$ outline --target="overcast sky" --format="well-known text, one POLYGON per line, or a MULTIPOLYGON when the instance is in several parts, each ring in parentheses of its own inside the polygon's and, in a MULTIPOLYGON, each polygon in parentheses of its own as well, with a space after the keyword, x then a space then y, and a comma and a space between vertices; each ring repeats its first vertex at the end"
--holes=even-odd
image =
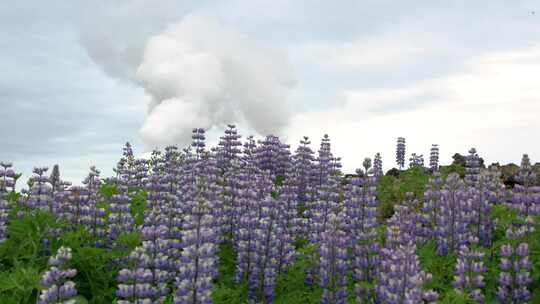
POLYGON ((464 153, 473 145, 487 162, 519 162, 522 153, 529 153, 533 162, 540 160, 540 4, 536 1, 281 1, 187 1, 153 0, 43 1, 5 0, 0 3, 0 160, 13 162, 17 170, 28 176, 33 166, 50 166, 59 162, 64 179, 78 183, 85 175, 89 166, 95 165, 109 175, 120 154, 124 141, 132 142, 137 154, 170 144, 186 145, 192 127, 207 127, 212 142, 227 123, 235 122, 243 135, 278 134, 295 148, 302 135, 310 136, 315 150, 323 134, 330 134, 335 154, 342 156, 345 169, 351 171, 360 166, 363 158, 381 151, 385 170, 395 165, 395 138, 402 136, 407 138, 407 152, 427 155, 432 142, 440 144, 443 164, 449 162, 454 152, 464 153))

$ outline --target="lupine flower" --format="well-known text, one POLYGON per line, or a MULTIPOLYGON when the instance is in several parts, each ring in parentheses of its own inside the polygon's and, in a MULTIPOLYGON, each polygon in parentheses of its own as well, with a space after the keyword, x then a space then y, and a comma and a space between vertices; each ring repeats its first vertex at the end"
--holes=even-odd
POLYGON ((382 165, 382 160, 381 156, 379 152, 378 151, 375 155, 373 162, 373 176, 377 178, 379 178, 383 176, 384 175, 382 165))
POLYGON ((201 128, 194 128, 192 131, 192 143, 191 145, 195 150, 196 159, 198 160, 205 151, 205 145, 206 147, 205 141, 206 137, 205 136, 205 130, 201 128))
POLYGON ((479 241, 482 246, 489 247, 491 244, 491 240, 494 227, 494 222, 489 216, 493 205, 498 202, 499 196, 497 191, 500 186, 500 177, 496 172, 484 170, 479 175, 477 182, 476 188, 469 188, 470 195, 472 200, 472 209, 470 214, 471 218, 471 225, 473 230, 473 234, 479 241))
POLYGON ((429 165, 432 172, 437 172, 439 168, 439 148, 438 144, 432 144, 432 146, 430 152, 430 160, 429 165))
POLYGON ((419 203, 415 198, 413 193, 408 192, 404 201, 394 206, 394 213, 388 221, 387 238, 386 242, 388 247, 394 248, 400 245, 404 245, 410 242, 415 243, 426 239, 429 235, 429 229, 424 224, 424 219, 422 215, 416 211, 418 209, 419 203))
POLYGON ((277 205, 278 211, 278 223, 276 232, 279 238, 278 253, 278 265, 277 270, 278 274, 285 271, 288 266, 292 264, 295 254, 293 243, 295 239, 300 233, 305 225, 303 219, 298 216, 298 210, 297 191, 292 180, 289 178, 284 182, 283 186, 279 188, 279 196, 277 205))
POLYGON ((242 145, 240 140, 241 136, 238 133, 235 125, 229 124, 225 131, 225 135, 220 138, 218 153, 217 158, 218 163, 218 167, 224 172, 228 171, 233 161, 238 159, 241 152, 240 146, 242 145))
POLYGON ((137 247, 131 254, 129 258, 134 267, 130 269, 123 269, 119 271, 117 295, 120 299, 117 303, 163 303, 170 291, 167 285, 171 278, 169 270, 171 268, 170 261, 167 256, 167 250, 168 248, 166 227, 162 225, 155 225, 153 226, 145 226, 142 230, 143 243, 141 247, 137 247))
POLYGON ((443 182, 441 176, 439 172, 434 172, 427 185, 424 194, 424 202, 422 210, 422 214, 424 218, 424 224, 426 228, 430 231, 429 237, 433 239, 437 237, 436 231, 438 226, 438 221, 441 210, 441 189, 443 186, 443 182))
MULTIPOLYGON (((313 173, 314 173, 313 179, 314 177, 313 185, 314 183, 313 191, 318 192, 318 189, 327 183, 328 179, 331 174, 332 168, 332 162, 334 158, 331 151, 331 145, 329 136, 325 133, 321 141, 317 159, 316 168, 313 173)), ((312 200, 316 198, 316 194, 312 198, 312 200)))
POLYGON ((310 195, 309 195, 311 186, 310 184, 311 178, 314 168, 314 153, 309 146, 311 143, 308 137, 304 136, 299 145, 293 157, 294 165, 294 178, 297 184, 298 198, 298 202, 301 206, 305 206, 306 201, 310 200, 310 195))
POLYGON ((105 220, 106 214, 105 208, 99 208, 97 204, 99 197, 99 189, 101 182, 99 178, 100 172, 94 166, 90 167, 90 172, 83 182, 89 197, 87 206, 83 208, 83 216, 81 221, 88 229, 96 241, 96 246, 99 247, 103 246, 102 239, 106 234, 106 230, 105 228, 106 222, 105 220))
POLYGON ((281 142, 277 136, 268 135, 264 140, 260 141, 257 149, 257 153, 258 167, 263 171, 267 170, 273 178, 279 176, 284 176, 285 172, 290 164, 290 154, 291 154, 289 150, 290 146, 281 142))
POLYGON ((520 171, 516 177, 514 178, 522 184, 516 184, 513 189, 512 194, 513 194, 510 206, 516 208, 522 216, 526 218, 530 216, 540 215, 540 187, 535 187, 534 183, 537 177, 535 173, 533 172, 528 155, 524 153, 521 163, 520 171))
POLYGON ((411 243, 393 249, 383 248, 381 252, 381 262, 379 272, 379 278, 377 287, 377 295, 379 303, 398 304, 405 303, 418 304, 426 302, 434 304, 438 297, 437 293, 431 290, 427 290, 423 289, 423 285, 431 279, 431 275, 422 271, 416 252, 416 246, 411 243))
POLYGON ((146 180, 148 176, 148 171, 149 167, 148 165, 148 161, 143 159, 137 159, 134 161, 133 174, 133 180, 131 185, 129 186, 135 187, 140 189, 140 188, 144 187, 146 180))
POLYGON ((475 186, 478 180, 478 177, 480 173, 480 157, 479 157, 475 148, 471 148, 469 151, 469 156, 468 154, 465 158, 466 165, 465 172, 465 181, 468 186, 473 187, 475 186))
POLYGON ((237 263, 236 280, 241 281, 249 278, 252 270, 255 267, 257 251, 256 253, 257 231, 260 224, 263 208, 263 204, 272 190, 272 184, 268 175, 261 174, 253 177, 256 180, 246 180, 246 187, 238 205, 239 224, 235 233, 235 242, 237 253, 237 263))
MULTIPOLYGON (((378 253, 380 249, 377 240, 377 234, 376 230, 377 224, 376 176, 365 176, 362 174, 358 174, 351 181, 350 186, 345 194, 345 203, 347 219, 347 231, 350 237, 353 255, 352 260, 352 264, 353 278, 357 281, 371 283, 375 280, 375 269, 378 262, 378 253)), ((358 297, 362 299, 367 297, 372 293, 371 290, 367 290, 359 284, 355 287, 355 292, 358 297)))
POLYGON ((261 203, 258 222, 254 232, 253 253, 253 263, 248 275, 248 292, 249 298, 259 303, 272 303, 273 301, 277 275, 279 271, 279 267, 278 263, 280 251, 279 250, 282 236, 279 233, 285 232, 283 227, 279 227, 280 222, 278 220, 281 214, 275 200, 268 195, 261 203))
POLYGON ((126 173, 122 166, 120 166, 119 177, 116 181, 118 194, 113 194, 110 200, 110 212, 108 218, 108 231, 107 231, 109 242, 113 242, 118 238, 120 234, 133 231, 134 227, 134 220, 131 213, 130 199, 128 195, 128 192, 130 173, 126 173))
POLYGON ((422 154, 418 155, 416 153, 412 153, 410 158, 409 161, 409 167, 411 168, 415 167, 422 168, 424 167, 424 159, 422 154))
POLYGON ((405 165, 405 157, 406 151, 405 138, 401 137, 398 137, 397 141, 396 152, 396 162, 400 169, 402 169, 405 165))
POLYGON ((348 262, 347 249, 349 241, 344 228, 344 222, 343 217, 332 213, 329 215, 328 224, 325 229, 321 234, 319 251, 320 257, 319 266, 320 286, 324 289, 320 304, 343 304, 347 303, 347 283, 346 272, 349 267, 348 262))
POLYGON ((453 284, 454 288, 459 292, 469 294, 473 299, 479 303, 485 303, 485 298, 481 291, 485 288, 484 275, 487 271, 487 269, 484 265, 482 260, 485 254, 477 250, 471 250, 467 245, 461 245, 458 254, 458 256, 453 284))
POLYGON ((17 176, 15 172, 11 169, 12 165, 11 163, 0 162, 0 243, 6 240, 7 236, 7 227, 9 216, 10 205, 8 201, 8 197, 9 191, 14 191, 15 187, 15 183, 17 176))
POLYGON ((309 237, 311 242, 315 244, 319 242, 321 233, 326 230, 326 228, 330 214, 338 212, 339 204, 338 181, 336 177, 332 177, 327 180, 326 184, 322 185, 318 191, 317 200, 309 205, 308 216, 310 220, 309 237))
POLYGON ((74 282, 69 279, 73 278, 76 274, 76 270, 74 269, 65 268, 65 263, 69 261, 72 257, 71 248, 61 247, 58 251, 56 255, 49 258, 48 265, 51 267, 44 273, 40 282, 41 290, 38 300, 38 304, 59 303, 66 303, 77 295, 77 291, 74 282))
MULTIPOLYGON (((205 200, 200 192, 193 200, 185 202, 186 206, 185 218, 183 222, 182 253, 178 266, 176 290, 174 300, 174 304, 188 303, 192 304, 203 303, 211 303, 212 280, 217 275, 216 262, 216 254, 218 238, 215 232, 214 223, 214 218, 211 211, 215 202, 205 200)), ((200 181, 202 182, 199 186, 202 192, 204 188, 204 181, 200 181)))
POLYGON ((44 176, 48 168, 44 167, 40 168, 34 168, 33 172, 34 174, 29 180, 30 185, 29 194, 28 198, 26 202, 26 206, 31 210, 39 209, 51 211, 55 208, 53 207, 54 201, 52 197, 52 187, 50 184, 48 177, 44 176))
POLYGON ((520 169, 518 175, 516 176, 516 180, 520 182, 524 187, 528 187, 533 185, 537 177, 533 170, 532 169, 531 162, 529 157, 528 154, 523 154, 520 169))
MULTIPOLYGON (((307 232, 309 240, 313 244, 319 244, 322 232, 326 231, 329 223, 329 216, 332 214, 336 214, 339 210, 339 202, 340 198, 338 180, 337 176, 330 176, 327 180, 325 184, 318 188, 319 190, 316 196, 316 200, 307 205, 306 215, 308 218, 308 227, 307 232)), ((311 285, 314 281, 315 269, 309 267, 305 269, 306 275, 306 283, 311 285)))
POLYGON ((1 193, 5 194, 8 190, 12 190, 12 192, 15 188, 15 184, 17 179, 17 174, 13 171, 12 167, 12 163, 2 162, 0 162, 0 193, 1 193))
POLYGON ((520 236, 510 229, 506 232, 507 239, 511 240, 512 244, 506 244, 501 247, 500 255, 501 257, 499 267, 501 271, 498 280, 499 285, 496 294, 500 303, 527 303, 533 297, 528 287, 532 280, 530 272, 532 267, 531 261, 529 259, 529 249, 527 243, 517 243, 520 236))
POLYGON ((447 177, 445 187, 441 192, 441 197, 440 212, 438 216, 438 222, 437 233, 438 237, 437 248, 437 252, 441 255, 456 252, 461 245, 467 244, 469 237, 469 215, 472 207, 469 198, 469 194, 463 182, 456 173, 452 173, 447 177))

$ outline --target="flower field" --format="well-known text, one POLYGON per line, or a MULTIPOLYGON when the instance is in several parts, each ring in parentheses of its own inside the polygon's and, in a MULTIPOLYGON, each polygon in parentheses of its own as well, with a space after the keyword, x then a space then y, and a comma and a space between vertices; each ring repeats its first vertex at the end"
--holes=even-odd
POLYGON ((185 149, 170 146, 146 159, 137 159, 127 143, 111 177, 105 177, 93 166, 80 186, 62 180, 59 168, 37 167, 24 187, 14 165, 0 162, 0 303, 175 303, 179 304, 236 303, 385 303, 540 303, 540 186, 528 156, 524 153, 514 186, 504 185, 497 167, 485 168, 477 151, 471 148, 463 164, 439 165, 439 146, 433 144, 427 166, 422 155, 412 154, 407 165, 405 138, 399 137, 396 148, 396 168, 384 175, 381 154, 366 159, 354 175, 342 172, 341 159, 332 153, 330 138, 325 135, 316 149, 305 136, 294 151, 273 135, 257 141, 253 137, 241 138, 235 126, 229 125, 216 147, 206 147, 204 129, 193 129, 192 145, 185 149))

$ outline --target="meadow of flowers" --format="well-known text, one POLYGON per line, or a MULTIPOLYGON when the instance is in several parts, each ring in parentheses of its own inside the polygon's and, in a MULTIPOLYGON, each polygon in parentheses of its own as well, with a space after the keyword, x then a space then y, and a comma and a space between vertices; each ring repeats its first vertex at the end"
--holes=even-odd
POLYGON ((206 147, 204 129, 194 129, 192 147, 181 150, 173 146, 152 153, 149 159, 135 159, 131 146, 127 143, 111 177, 105 178, 93 166, 80 187, 62 180, 59 168, 36 167, 25 188, 15 187, 20 177, 10 163, 0 163, 0 303, 201 303, 388 303, 540 303, 540 188, 527 154, 523 155, 516 186, 504 187, 497 169, 485 169, 475 148, 467 153, 465 165, 439 166, 439 146, 433 144, 427 166, 422 155, 413 153, 406 165, 405 138, 398 138, 394 174, 383 174, 381 154, 366 159, 355 174, 343 174, 339 158, 332 153, 330 138, 325 134, 315 152, 309 139, 304 137, 295 151, 273 135, 257 141, 252 136, 242 139, 233 125, 229 125, 216 147, 206 147))

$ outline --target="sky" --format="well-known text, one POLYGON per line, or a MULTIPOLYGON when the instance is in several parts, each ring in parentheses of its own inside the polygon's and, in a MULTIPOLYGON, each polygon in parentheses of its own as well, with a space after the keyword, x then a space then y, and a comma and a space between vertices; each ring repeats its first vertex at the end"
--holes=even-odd
POLYGON ((226 124, 235 122, 242 136, 276 134, 295 148, 303 135, 309 136, 315 151, 323 134, 330 134, 334 154, 342 157, 345 171, 352 172, 367 158, 380 151, 385 170, 395 166, 395 143, 398 136, 407 138, 407 152, 428 155, 432 143, 440 144, 442 163, 449 163, 454 152, 465 153, 473 146, 487 162, 519 163, 522 153, 528 153, 534 163, 540 160, 540 4, 536 1, 311 1, 257 0, 205 1, 140 0, 52 1, 4 0, 0 5, 0 160, 13 162, 15 169, 27 178, 33 167, 59 164, 64 179, 79 183, 94 164, 108 176, 120 156, 124 142, 131 142, 137 155, 171 144, 187 145, 192 127, 207 128, 209 144, 215 143, 226 124))

